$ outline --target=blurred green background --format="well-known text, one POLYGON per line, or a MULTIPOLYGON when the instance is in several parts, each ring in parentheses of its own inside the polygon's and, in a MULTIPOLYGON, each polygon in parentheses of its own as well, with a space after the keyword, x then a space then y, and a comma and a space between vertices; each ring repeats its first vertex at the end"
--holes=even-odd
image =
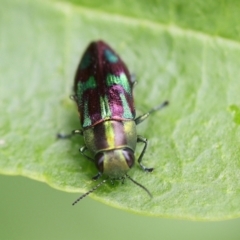
POLYGON ((0 208, 0 240, 17 240, 21 239, 28 240, 52 240, 56 239, 60 240, 71 239, 92 240, 90 239, 107 240, 111 239, 118 240, 128 240, 133 239, 144 240, 148 239, 179 240, 240 240, 240 219, 217 222, 197 222, 156 218, 147 217, 136 215, 113 208, 87 198, 83 201, 74 207, 71 206, 72 201, 80 195, 67 193, 55 190, 42 183, 34 181, 21 177, 0 176, 1 201, 0 208))

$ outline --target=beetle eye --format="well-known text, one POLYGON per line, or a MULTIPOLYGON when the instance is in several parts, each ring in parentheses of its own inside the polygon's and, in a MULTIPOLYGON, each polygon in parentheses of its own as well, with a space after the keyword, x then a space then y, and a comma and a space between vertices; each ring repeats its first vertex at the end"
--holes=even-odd
POLYGON ((100 152, 96 154, 95 159, 95 163, 98 170, 102 173, 103 173, 103 169, 104 155, 102 152, 100 152))
POLYGON ((130 149, 123 149, 122 152, 129 167, 130 168, 133 166, 135 158, 134 155, 133 151, 130 149))

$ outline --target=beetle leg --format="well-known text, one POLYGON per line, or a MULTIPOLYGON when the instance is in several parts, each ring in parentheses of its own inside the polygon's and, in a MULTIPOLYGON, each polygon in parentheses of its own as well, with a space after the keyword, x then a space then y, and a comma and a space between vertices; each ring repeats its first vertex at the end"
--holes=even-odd
POLYGON ((144 143, 144 146, 142 151, 138 159, 138 162, 142 169, 147 172, 151 172, 155 169, 153 168, 148 168, 144 166, 141 162, 142 162, 142 159, 145 153, 147 146, 147 139, 142 137, 138 135, 137 138, 137 142, 141 142, 144 143))
POLYGON ((99 172, 98 171, 97 175, 93 176, 92 178, 93 180, 97 180, 102 174, 99 172))
POLYGON ((81 129, 77 129, 72 131, 72 135, 78 135, 76 134, 80 135, 83 135, 83 130, 81 129))
POLYGON ((88 156, 88 155, 85 154, 85 151, 89 149, 85 146, 84 146, 79 149, 79 150, 82 155, 86 158, 92 162, 94 162, 94 159, 93 158, 88 156))
POLYGON ((130 76, 130 81, 132 82, 133 86, 134 87, 137 83, 136 79, 136 75, 133 73, 131 73, 130 76))
POLYGON ((75 94, 71 95, 70 94, 70 99, 76 102, 77 104, 77 98, 75 94))
POLYGON ((168 101, 164 101, 163 103, 156 107, 151 109, 150 111, 138 117, 134 120, 136 125, 140 124, 142 122, 147 119, 150 114, 163 108, 169 104, 169 103, 168 101))
POLYGON ((75 135, 83 135, 83 130, 82 130, 76 129, 78 130, 74 130, 69 134, 64 134, 58 133, 57 136, 58 139, 68 139, 75 135))

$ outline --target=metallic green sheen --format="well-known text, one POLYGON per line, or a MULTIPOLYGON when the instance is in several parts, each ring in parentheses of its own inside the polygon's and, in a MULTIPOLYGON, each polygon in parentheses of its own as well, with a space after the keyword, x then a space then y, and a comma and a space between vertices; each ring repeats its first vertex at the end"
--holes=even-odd
POLYGON ((106 96, 102 97, 100 97, 100 103, 101 113, 102 119, 105 119, 111 117, 111 112, 108 100, 106 96))
POLYGON ((91 55, 89 53, 85 53, 87 54, 84 54, 83 59, 82 59, 79 67, 80 69, 84 69, 88 67, 91 63, 91 55))
POLYGON ((129 83, 129 81, 126 75, 124 74, 126 73, 121 73, 119 76, 110 74, 107 75, 106 83, 108 87, 115 85, 119 85, 123 87, 125 91, 129 94, 131 94, 131 87, 129 83))
POLYGON ((134 117, 133 116, 130 109, 127 101, 124 94, 120 94, 120 96, 122 103, 124 111, 123 114, 123 118, 129 119, 134 117))
POLYGON ((85 101, 84 104, 84 118, 83 127, 86 127, 91 125, 91 119, 88 112, 88 101, 85 101))
POLYGON ((104 52, 105 59, 109 62, 112 63, 117 63, 118 62, 118 58, 113 52, 108 49, 107 48, 104 52))
POLYGON ((83 94, 86 90, 91 89, 95 89, 97 86, 95 79, 92 75, 86 82, 78 82, 77 87, 77 92, 78 102, 80 105, 83 97, 83 94))
POLYGON ((97 87, 96 81, 94 77, 92 76, 85 82, 79 82, 78 85, 78 91, 82 93, 87 90, 89 89, 93 89, 97 87))

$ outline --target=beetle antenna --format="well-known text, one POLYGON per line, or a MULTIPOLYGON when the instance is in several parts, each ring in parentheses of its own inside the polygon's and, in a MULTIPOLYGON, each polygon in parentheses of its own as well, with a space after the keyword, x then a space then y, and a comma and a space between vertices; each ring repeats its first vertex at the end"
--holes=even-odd
POLYGON ((76 200, 72 203, 73 206, 79 202, 81 200, 87 196, 91 193, 98 189, 101 185, 105 184, 107 180, 106 179, 104 180, 98 184, 90 190, 82 195, 76 200))
POLYGON ((126 177, 129 179, 135 184, 147 192, 147 193, 150 197, 151 199, 153 197, 149 190, 144 186, 141 184, 137 182, 128 175, 126 173, 126 177))
POLYGON ((169 101, 164 101, 164 102, 160 104, 160 105, 153 108, 148 112, 150 114, 163 108, 168 105, 169 105, 169 101))

